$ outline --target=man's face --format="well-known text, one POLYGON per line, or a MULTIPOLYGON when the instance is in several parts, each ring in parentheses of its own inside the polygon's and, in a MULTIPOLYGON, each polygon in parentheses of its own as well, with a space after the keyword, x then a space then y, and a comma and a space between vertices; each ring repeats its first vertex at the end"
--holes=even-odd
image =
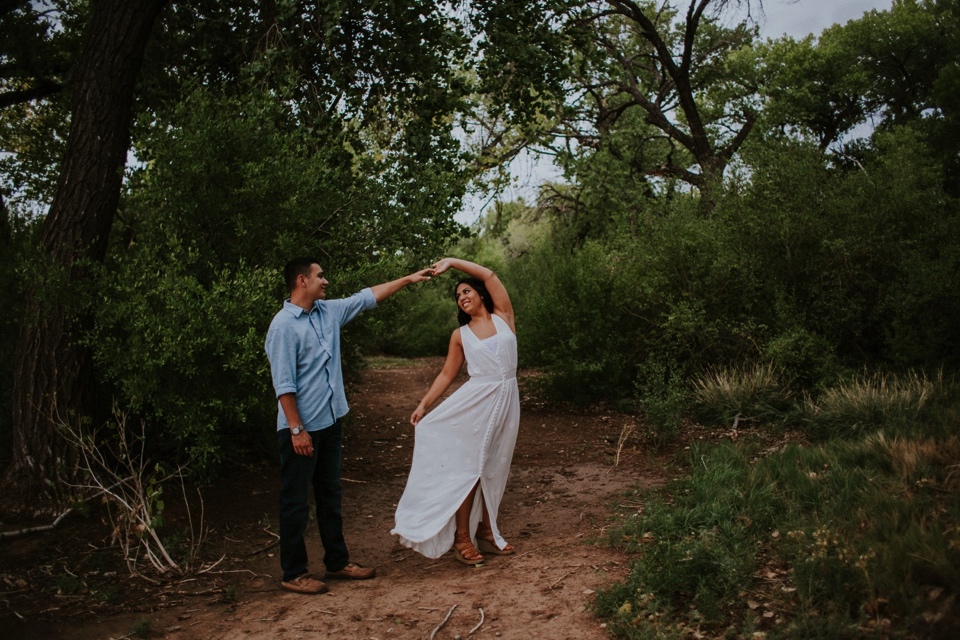
POLYGON ((330 283, 324 276, 322 268, 317 264, 312 264, 310 275, 305 277, 305 281, 307 292, 311 300, 325 299, 326 286, 330 283))

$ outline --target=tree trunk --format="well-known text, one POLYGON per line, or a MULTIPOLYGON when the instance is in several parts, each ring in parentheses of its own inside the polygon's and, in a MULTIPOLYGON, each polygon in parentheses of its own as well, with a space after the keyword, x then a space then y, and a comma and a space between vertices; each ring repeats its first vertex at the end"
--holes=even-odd
POLYGON ((110 231, 118 204, 130 134, 135 87, 150 34, 165 0, 94 0, 86 40, 72 86, 73 98, 70 132, 57 187, 41 236, 42 273, 34 270, 36 281, 26 299, 20 325, 13 390, 13 460, 0 482, 0 495, 6 496, 6 509, 44 511, 58 507, 66 496, 57 479, 76 473, 74 454, 57 432, 57 425, 92 417, 93 385, 90 353, 76 342, 85 322, 82 304, 77 304, 92 266, 104 261, 110 231))

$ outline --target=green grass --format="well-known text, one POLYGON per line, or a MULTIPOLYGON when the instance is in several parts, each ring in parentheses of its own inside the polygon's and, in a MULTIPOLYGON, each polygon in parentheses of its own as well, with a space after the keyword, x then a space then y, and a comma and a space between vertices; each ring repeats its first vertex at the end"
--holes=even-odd
POLYGON ((679 628, 695 627, 719 636, 748 637, 760 630, 769 638, 832 638, 938 634, 937 620, 960 589, 960 443, 956 430, 955 385, 913 374, 903 378, 869 377, 823 395, 817 409, 839 425, 841 416, 871 415, 871 421, 815 446, 787 445, 772 452, 748 443, 691 446, 685 476, 648 496, 645 514, 627 518, 610 534, 609 543, 638 555, 626 580, 598 593, 593 606, 615 636, 626 638, 673 637, 679 628))
POLYGON ((132 628, 131 634, 141 638, 148 638, 151 632, 152 624, 149 619, 142 619, 132 628))

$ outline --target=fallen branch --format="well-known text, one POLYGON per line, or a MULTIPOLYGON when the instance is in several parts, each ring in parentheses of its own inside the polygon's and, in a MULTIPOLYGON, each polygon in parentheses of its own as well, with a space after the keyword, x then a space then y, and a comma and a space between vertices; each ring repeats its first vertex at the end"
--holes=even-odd
POLYGON ((458 604, 454 604, 450 609, 443 620, 433 629, 429 637, 429 640, 433 640, 436 634, 447 622, 456 608, 458 604))
POLYGON ((236 570, 223 570, 211 573, 208 570, 203 573, 210 573, 210 575, 220 575, 230 573, 248 573, 254 577, 258 577, 258 574, 248 569, 240 569, 236 570))
POLYGON ((0 539, 4 539, 18 537, 27 534, 51 530, 57 527, 62 520, 73 511, 73 507, 67 509, 56 518, 52 524, 30 527, 14 531, 0 532, 0 539))
POLYGON ((198 574, 202 574, 206 573, 216 567, 221 562, 225 559, 225 555, 221 557, 221 558, 211 565, 209 567, 203 568, 197 571, 198 574))
POLYGON ((193 592, 183 590, 169 591, 162 592, 166 595, 197 596, 214 595, 224 593, 225 589, 223 588, 212 588, 210 589, 193 592))
POLYGON ((279 545, 279 539, 267 545, 248 554, 247 557, 251 557, 259 554, 279 545))
POLYGON ((575 570, 571 571, 570 571, 563 575, 550 585, 549 589, 551 590, 564 579, 576 571, 575 570))
POLYGON ((480 619, 479 623, 468 632, 468 637, 473 634, 484 624, 485 616, 482 608, 478 607, 480 614, 480 619))
POLYGON ((280 536, 270 530, 269 526, 262 529, 264 532, 275 537, 278 541, 280 540, 280 536))

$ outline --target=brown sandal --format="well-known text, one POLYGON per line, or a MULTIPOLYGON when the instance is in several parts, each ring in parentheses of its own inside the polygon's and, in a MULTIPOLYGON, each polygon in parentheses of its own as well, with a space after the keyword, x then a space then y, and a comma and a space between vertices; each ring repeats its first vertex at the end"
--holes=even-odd
POLYGON ((514 546, 508 543, 502 548, 497 547, 493 534, 492 529, 477 530, 477 546, 481 552, 497 555, 512 555, 516 550, 514 546))
POLYGON ((455 538, 453 549, 455 558, 460 562, 470 566, 475 566, 484 563, 484 558, 474 546, 468 536, 462 539, 455 538))

